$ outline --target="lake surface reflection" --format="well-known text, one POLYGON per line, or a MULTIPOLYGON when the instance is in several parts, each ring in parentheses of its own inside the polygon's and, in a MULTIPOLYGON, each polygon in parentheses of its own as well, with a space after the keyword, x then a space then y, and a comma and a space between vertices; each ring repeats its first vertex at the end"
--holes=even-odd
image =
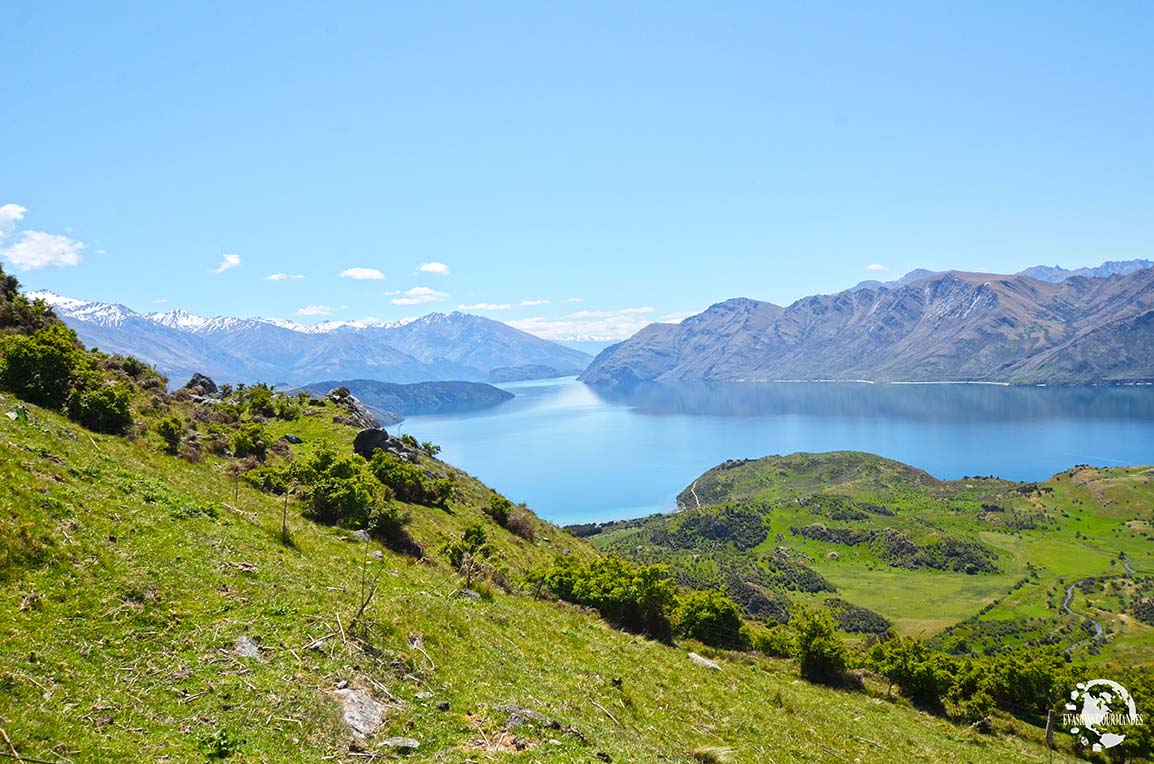
POLYGON ((1081 462, 1105 466, 1154 463, 1154 387, 1013 387, 989 385, 879 385, 848 383, 806 383, 647 385, 628 390, 600 390, 566 379, 501 385, 518 397, 483 412, 411 417, 398 429, 443 445, 442 457, 556 523, 571 523, 623 518, 672 509, 675 495, 700 473, 724 460, 804 451, 863 450, 903 461, 943 478, 991 474, 1018 480, 1039 480, 1081 462))

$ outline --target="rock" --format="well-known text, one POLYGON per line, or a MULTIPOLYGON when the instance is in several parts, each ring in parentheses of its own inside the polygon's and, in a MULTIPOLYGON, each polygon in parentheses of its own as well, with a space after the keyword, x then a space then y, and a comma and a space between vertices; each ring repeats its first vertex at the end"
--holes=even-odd
POLYGON ((303 443, 303 440, 298 436, 294 434, 289 433, 282 436, 279 439, 291 444, 296 445, 303 443))
POLYGON ((361 543, 370 541, 371 537, 367 531, 363 529, 353 531, 349 536, 344 537, 346 541, 357 543, 361 543))
POLYGON ((379 428, 380 424, 377 420, 360 401, 345 387, 338 387, 329 392, 328 399, 347 410, 348 416, 342 418, 346 423, 359 428, 379 428))
POLYGON ((504 725, 506 729, 513 729, 523 726, 533 724, 553 729, 561 729, 560 723, 536 711, 513 704, 508 704, 497 709, 507 713, 508 717, 504 725))
POLYGON ((371 458, 374 452, 379 449, 388 451, 391 438, 383 428, 369 427, 358 432, 354 440, 353 447, 355 453, 367 459, 371 458))
POLYGON ((483 597, 477 592, 472 590, 467 589, 463 589, 458 592, 458 596, 462 598, 470 599, 475 600, 479 600, 483 597))
POLYGON ((219 393, 219 389, 215 382, 210 378, 200 373, 195 373, 183 387, 183 389, 187 389, 196 394, 204 396, 215 396, 219 393))
POLYGON ((379 742, 378 747, 388 747, 397 749, 401 751, 412 750, 418 749, 420 744, 416 739, 400 737, 392 737, 379 742))
POLYGON ((343 706, 343 719, 356 738, 363 739, 375 733, 382 723, 386 707, 364 689, 352 687, 345 687, 334 690, 333 694, 337 696, 343 706))
POLYGON ((375 559, 379 561, 383 559, 383 552, 380 550, 374 550, 369 554, 375 559))
POLYGON ((721 666, 717 663, 711 660, 705 658, 694 652, 688 653, 688 658, 694 663, 703 667, 715 670, 721 670, 721 666))
POLYGON ((260 649, 258 644, 246 635, 241 635, 236 641, 233 652, 237 657, 256 659, 260 659, 260 649))
POLYGON ((435 695, 431 692, 424 691, 420 692, 417 692, 414 697, 420 700, 426 700, 431 698, 435 695))
POLYGON ((436 708, 441 711, 446 712, 450 710, 450 703, 447 701, 441 701, 436 704, 436 708))

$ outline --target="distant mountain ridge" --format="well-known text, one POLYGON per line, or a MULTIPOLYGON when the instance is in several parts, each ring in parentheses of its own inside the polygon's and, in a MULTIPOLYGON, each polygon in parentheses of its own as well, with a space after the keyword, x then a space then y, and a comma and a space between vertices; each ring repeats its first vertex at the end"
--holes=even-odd
POLYGON ((346 387, 385 425, 397 424, 408 415, 449 413, 485 409, 514 398, 513 394, 486 383, 455 381, 434 381, 405 384, 390 383, 373 380, 356 379, 323 381, 302 385, 301 389, 317 395, 324 395, 335 388, 346 387))
POLYGON ((222 381, 303 384, 320 379, 370 379, 402 383, 451 380, 484 381, 493 369, 524 366, 545 366, 571 375, 582 371, 591 359, 590 355, 535 336, 490 319, 465 313, 432 313, 416 319, 388 323, 326 322, 312 326, 277 319, 222 317, 206 318, 177 310, 161 313, 139 313, 119 304, 89 302, 46 292, 31 292, 28 297, 46 300, 87 345, 111 352, 133 355, 155 366, 175 382, 199 371, 222 381))
MULTIPOLYGON (((1057 265, 1051 266, 1033 266, 1017 273, 1021 275, 1052 283, 1057 283, 1076 276, 1095 278, 1107 278, 1114 275, 1125 276, 1140 270, 1154 267, 1154 260, 1134 259, 1126 261, 1107 261, 1098 266, 1067 269, 1057 265)), ((852 288, 853 290, 864 289, 893 288, 907 285, 926 277, 940 275, 946 271, 931 271, 923 268, 919 268, 911 271, 899 279, 886 282, 875 280, 862 281, 852 288)))
POLYGON ((594 385, 626 385, 640 382, 822 380, 1084 384, 1104 382, 1146 382, 1154 380, 1154 268, 1104 278, 1070 276, 1054 283, 1022 275, 975 274, 960 272, 932 273, 897 287, 851 289, 837 294, 808 296, 786 307, 744 298, 727 300, 677 324, 653 324, 600 354, 579 379, 594 385))

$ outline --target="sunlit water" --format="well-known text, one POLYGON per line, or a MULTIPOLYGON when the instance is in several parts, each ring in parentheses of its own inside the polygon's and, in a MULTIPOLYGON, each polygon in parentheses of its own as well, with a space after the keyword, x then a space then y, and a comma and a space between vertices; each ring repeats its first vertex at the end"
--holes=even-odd
POLYGON ((992 474, 1017 480, 1040 480, 1078 463, 1106 466, 1154 463, 1154 387, 1041 388, 982 385, 878 385, 843 383, 790 383, 646 387, 626 393, 605 393, 568 379, 502 385, 518 397, 491 409, 460 415, 412 416, 397 429, 443 446, 442 457, 555 523, 572 523, 617 519, 673 509, 677 494, 702 472, 725 460, 805 451, 862 450, 903 461, 943 478, 992 474))

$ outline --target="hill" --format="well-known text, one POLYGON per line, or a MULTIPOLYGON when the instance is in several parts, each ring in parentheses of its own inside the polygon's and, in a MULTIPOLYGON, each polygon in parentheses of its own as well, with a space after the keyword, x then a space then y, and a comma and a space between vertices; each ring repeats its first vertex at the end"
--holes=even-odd
MULTIPOLYGON (((339 402, 276 393, 264 385, 217 389, 202 378, 174 393, 140 361, 102 355, 74 345, 45 305, 27 302, 9 282, 0 299, 0 474, 6 487, 0 506, 0 734, 7 757, 30 762, 189 761, 349 762, 405 756, 436 761, 683 762, 817 762, 917 760, 983 762, 1038 761, 1044 754, 1037 722, 969 703, 962 715, 980 714, 982 724, 967 728, 896 699, 869 669, 842 675, 840 641, 821 617, 799 617, 797 633, 728 620, 726 599, 676 589, 661 570, 606 557, 436 458, 436 445, 339 424, 339 402), (675 632, 660 641, 626 630, 633 616, 664 620, 671 613, 675 632), (843 691, 801 680, 817 666, 835 668, 852 689, 843 691), (64 403, 30 404, 30 393, 59 388, 64 403), (704 642, 754 637, 741 651, 709 648, 704 642), (365 459, 351 451, 368 433, 378 447, 365 459), (59 360, 57 372, 41 362, 26 379, 25 358, 59 360), (795 646, 800 664, 766 656, 795 646), (128 404, 116 420, 90 416, 128 404)), ((1009 673, 982 669, 1004 687, 1009 673)))
POLYGON ((1055 283, 1019 276, 951 272, 932 274, 893 288, 847 290, 838 294, 807 297, 785 307, 743 298, 722 302, 676 325, 654 324, 600 353, 579 379, 593 385, 627 385, 642 382, 817 380, 924 381, 966 381, 1063 384, 1144 382, 1154 380, 1154 268, 1107 278, 1071 277, 1055 283))
POLYGON ((34 292, 31 297, 46 300, 87 346, 140 358, 176 380, 201 372, 220 381, 303 384, 325 378, 366 378, 399 383, 444 380, 486 381, 491 370, 512 367, 544 366, 563 374, 577 374, 592 360, 587 354, 534 336, 497 321, 464 313, 434 313, 409 321, 375 324, 330 321, 310 327, 290 321, 225 317, 205 318, 177 310, 161 313, 138 313, 122 305, 77 300, 46 292, 34 292))
POLYGON ((1132 665, 1154 666, 1154 622, 1142 605, 1154 592, 1154 471, 1150 467, 1112 468, 1074 467, 1042 483, 1017 483, 986 476, 945 482, 898 462, 857 452, 832 452, 727 462, 700 475, 678 496, 679 513, 579 530, 599 547, 644 562, 669 564, 683 585, 721 587, 754 613, 787 621, 793 607, 838 600, 856 608, 849 616, 870 620, 861 631, 883 633, 892 625, 899 633, 930 636, 943 648, 970 653, 1034 645, 1096 663, 1113 660, 1132 665), (1096 623, 1103 629, 1098 639, 1084 630, 1096 623))

